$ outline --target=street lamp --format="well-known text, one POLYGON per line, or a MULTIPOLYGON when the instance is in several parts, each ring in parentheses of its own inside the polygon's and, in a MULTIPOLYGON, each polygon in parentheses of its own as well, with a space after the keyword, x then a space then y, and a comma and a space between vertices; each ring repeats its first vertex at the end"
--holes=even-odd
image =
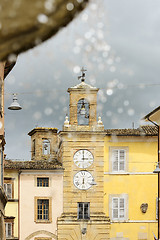
POLYGON ((92 186, 98 185, 97 184, 94 179, 93 177, 92 180, 90 183, 91 187, 92 186))
POLYGON ((152 172, 155 173, 160 173, 159 162, 158 162, 156 166, 156 169, 152 172))
POLYGON ((22 108, 20 105, 17 101, 17 94, 13 94, 13 101, 9 107, 7 108, 10 110, 21 110, 22 108))

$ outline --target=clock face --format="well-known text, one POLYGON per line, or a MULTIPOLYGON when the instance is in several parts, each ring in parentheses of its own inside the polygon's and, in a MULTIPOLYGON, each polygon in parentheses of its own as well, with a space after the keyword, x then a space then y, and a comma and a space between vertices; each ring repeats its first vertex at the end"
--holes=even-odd
POLYGON ((74 162, 76 165, 77 166, 80 168, 86 168, 90 166, 93 162, 93 156, 91 152, 85 149, 81 149, 83 150, 78 150, 74 155, 74 159, 73 157, 74 162))
POLYGON ((87 171, 80 171, 76 173, 73 180, 75 187, 81 190, 86 190, 90 188, 92 186, 91 183, 93 179, 93 177, 91 173, 87 171))

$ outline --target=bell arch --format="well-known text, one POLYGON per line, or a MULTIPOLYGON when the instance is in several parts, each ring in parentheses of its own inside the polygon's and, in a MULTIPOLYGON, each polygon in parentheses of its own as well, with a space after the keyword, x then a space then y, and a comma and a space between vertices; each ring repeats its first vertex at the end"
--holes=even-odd
POLYGON ((42 146, 42 154, 45 155, 49 155, 50 153, 50 141, 47 139, 43 139, 42 146))
POLYGON ((77 103, 77 119, 78 125, 89 125, 89 115, 90 105, 87 99, 83 98, 81 98, 77 103))

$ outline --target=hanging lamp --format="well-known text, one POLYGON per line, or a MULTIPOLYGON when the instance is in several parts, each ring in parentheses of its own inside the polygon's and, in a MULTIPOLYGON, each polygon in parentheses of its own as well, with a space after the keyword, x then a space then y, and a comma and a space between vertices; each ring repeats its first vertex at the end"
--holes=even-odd
POLYGON ((21 110, 22 108, 20 105, 17 101, 17 94, 13 94, 13 101, 9 107, 7 108, 10 110, 21 110))

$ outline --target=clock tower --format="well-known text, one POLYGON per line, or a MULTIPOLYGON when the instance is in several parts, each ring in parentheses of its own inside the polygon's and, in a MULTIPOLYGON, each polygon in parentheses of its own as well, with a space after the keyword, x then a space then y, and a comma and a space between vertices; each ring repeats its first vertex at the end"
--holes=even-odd
POLYGON ((82 67, 82 75, 80 76, 81 82, 77 85, 68 89, 70 96, 70 103, 69 107, 70 111, 70 119, 66 116, 63 129, 59 134, 60 138, 59 156, 62 161, 64 169, 63 190, 63 213, 58 220, 58 240, 68 240, 70 239, 79 240, 83 239, 88 240, 93 240, 97 239, 101 240, 105 240, 109 239, 110 222, 108 217, 104 213, 104 135, 104 127, 100 117, 97 119, 97 96, 98 88, 88 85, 85 81, 85 71, 82 67))

